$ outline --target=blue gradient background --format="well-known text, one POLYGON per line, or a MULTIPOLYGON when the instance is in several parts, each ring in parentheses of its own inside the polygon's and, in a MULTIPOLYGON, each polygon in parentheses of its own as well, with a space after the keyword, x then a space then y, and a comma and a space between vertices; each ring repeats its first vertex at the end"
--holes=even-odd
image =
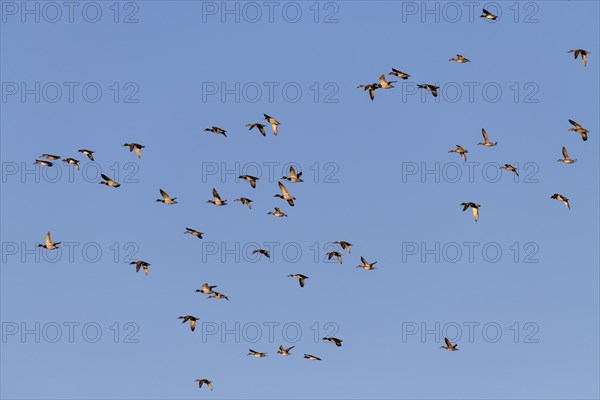
POLYGON ((139 183, 123 184, 118 190, 66 177, 54 183, 9 175, 2 184, 2 242, 26 243, 30 249, 50 230, 55 241, 99 242, 104 252, 100 263, 85 263, 78 249, 75 262, 36 262, 4 254, 1 272, 2 323, 97 322, 104 330, 99 343, 63 339, 54 344, 11 336, 2 345, 1 397, 6 398, 248 398, 599 398, 599 208, 599 2, 538 2, 537 23, 523 23, 526 2, 520 4, 520 21, 515 23, 509 3, 502 3, 503 17, 496 23, 464 17, 455 23, 402 15, 402 2, 338 2, 337 23, 314 23, 310 3, 302 3, 303 19, 292 25, 276 13, 275 22, 222 22, 214 15, 203 24, 201 2, 142 1, 134 24, 113 23, 105 2, 101 22, 20 23, 16 16, 1 24, 1 73, 3 82, 99 82, 104 90, 103 100, 91 105, 78 96, 73 103, 21 102, 14 96, 1 104, 1 162, 30 165, 42 152, 89 161, 76 149, 92 148, 105 173, 112 164, 137 163, 139 183), (374 103, 355 86, 373 81, 392 66, 412 74, 411 82, 499 82, 504 92, 496 104, 483 100, 480 85, 474 101, 437 102, 416 95, 403 102, 400 88, 377 91, 374 103), (472 183, 464 177, 457 183, 412 177, 402 181, 401 163, 450 163, 460 159, 447 151, 457 143, 469 148, 469 162, 537 163, 536 183, 515 182, 507 171, 496 184, 483 180, 480 167, 472 183), (257 344, 211 336, 205 344, 199 328, 193 334, 175 318, 189 313, 215 323, 297 322, 304 331, 292 357, 278 357, 280 328, 271 344, 265 334, 257 344), (308 178, 305 183, 286 185, 298 199, 293 209, 272 196, 278 188, 265 177, 254 190, 245 182, 211 176, 203 182, 202 163, 292 162, 299 162, 308 178), (300 263, 286 263, 278 250, 276 262, 202 261, 202 241, 182 234, 186 225, 207 232, 205 240, 221 243, 298 242, 304 251, 300 263), (498 242, 505 253, 499 263, 484 262, 479 252, 475 262, 423 262, 416 256, 402 262, 402 242, 498 242), (274 102, 220 101, 217 95, 202 102, 202 82, 267 82, 298 82, 304 91, 299 103, 283 102, 280 90, 274 102), (458 353, 442 351, 433 336, 402 339, 402 322, 480 323, 472 344, 464 327, 458 353), (341 265, 312 262, 311 243, 346 240, 356 245, 341 265), (115 263, 108 248, 114 243, 137 242, 138 257, 151 263, 149 278, 122 262, 115 263), (137 82, 138 104, 114 103, 107 89, 113 82, 137 82), (243 124, 259 121, 264 112, 282 121, 279 137, 248 133, 243 124), (338 325, 343 348, 313 340, 312 324, 333 322, 338 325), (507 248, 513 243, 537 242, 539 263, 515 263, 507 248), (113 343, 109 325, 132 321, 139 326, 136 344, 113 343), (536 103, 515 102, 508 87, 515 82, 537 84, 536 103), (312 101, 312 83, 337 83, 337 104, 312 101), (510 325, 536 323, 538 343, 514 343, 510 325), (310 164, 336 163, 338 183, 314 182, 310 164), (205 282, 216 284, 232 301, 208 300, 192 291, 205 282), (490 343, 481 337, 481 325, 496 321, 503 329, 501 341, 490 343), (478 224, 458 207, 465 200, 483 204, 478 224), (570 117, 590 130, 588 142, 568 131, 570 117), (231 206, 218 208, 205 203, 215 186, 231 206), (575 47, 591 50, 586 69, 566 51, 575 47), (154 202, 161 187, 181 202, 169 207, 154 202), (141 161, 120 145, 131 141, 146 145, 141 161), (482 126, 499 145, 490 149, 477 146, 482 126), (360 254, 379 263, 377 271, 356 270, 360 254), (578 162, 573 165, 556 164, 563 144, 578 162), (228 129, 228 139, 200 131, 213 124, 228 129), (198 390, 194 378, 211 378, 216 391, 198 390), (571 199, 571 212, 548 196, 560 192, 571 199), (303 290, 287 274, 298 272, 311 276, 303 290), (265 213, 280 205, 290 218, 276 220, 265 213), (243 195, 255 200, 252 212, 232 199, 243 195), (474 61, 464 66, 447 61, 458 52, 474 61), (270 352, 267 359, 246 357, 247 348, 270 352), (322 363, 301 359, 304 352, 323 357, 322 363))

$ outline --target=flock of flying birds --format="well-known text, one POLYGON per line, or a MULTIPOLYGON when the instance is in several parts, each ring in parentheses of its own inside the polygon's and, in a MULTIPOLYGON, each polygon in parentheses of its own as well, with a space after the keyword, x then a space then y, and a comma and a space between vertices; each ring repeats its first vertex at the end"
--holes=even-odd
MULTIPOLYGON (((368 92, 372 101, 375 97, 375 91, 379 89, 392 89, 394 81, 387 81, 385 75, 381 75, 378 82, 357 86, 368 92)), ((230 301, 228 296, 214 290, 218 286, 205 283, 196 292, 207 295, 209 299, 223 299, 230 301)), ((286 201, 289 206, 294 207, 296 198, 292 196, 284 184, 279 180, 278 185, 280 193, 273 195, 286 201)), ((34 163, 46 167, 52 167, 54 162, 62 157, 51 154, 43 154, 34 163)), ((296 172, 293 166, 289 168, 289 175, 280 178, 291 183, 302 183, 302 172, 296 172)), ((580 134, 583 141, 587 141, 589 131, 573 120, 568 119, 572 126, 569 130, 580 134)), ((223 200, 217 190, 213 187, 212 192, 213 198, 206 201, 216 206, 228 206, 227 200, 223 200)), ((159 189, 161 197, 155 201, 170 205, 177 204, 177 198, 169 195, 163 189, 159 189)), ((463 212, 471 207, 474 219, 478 222, 480 204, 473 202, 462 202, 463 212)), ((45 244, 37 245, 48 250, 57 250, 61 242, 52 242, 50 231, 46 233, 45 244)), ((277 137, 280 122, 265 113, 263 118, 271 127, 273 134, 277 137)), ((177 317, 184 323, 189 323, 191 331, 195 331, 197 318, 191 314, 177 317)), ((122 145, 128 147, 130 152, 135 151, 138 158, 142 158, 142 149, 146 147, 137 143, 126 143, 122 145)), ((581 49, 567 51, 573 53, 576 60, 580 55, 584 67, 587 65, 587 55, 591 52, 581 49)), ((150 263, 140 260, 129 263, 135 266, 137 273, 142 269, 148 275, 150 263)), ((483 141, 477 144, 486 147, 495 147, 498 143, 490 140, 486 130, 482 128, 483 141)), ((99 183, 109 187, 118 188, 120 184, 104 174, 101 174, 102 179, 99 183)), ((457 154, 466 162, 469 151, 460 145, 448 151, 457 154)), ((262 136, 266 136, 265 123, 250 123, 245 125, 251 130, 257 129, 262 136)), ((424 83, 417 86, 428 91, 437 98, 439 86, 424 83)), ((238 179, 247 181, 253 189, 257 187, 258 176, 242 175, 238 179)), ((361 256, 361 264, 356 267, 366 270, 374 270, 376 262, 369 262, 361 256)), ((563 158, 556 161, 566 164, 573 164, 577 159, 571 159, 564 145, 562 151, 563 158)), ((304 287, 308 276, 297 273, 287 276, 298 280, 300 287, 304 287)), ((411 75, 393 68, 389 74, 404 80, 408 79, 411 75)), ((352 244, 345 241, 334 241, 333 243, 350 254, 352 244)), ((339 263, 343 263, 342 253, 337 251, 325 253, 329 260, 335 257, 339 263)), ((226 130, 215 126, 203 130, 227 137, 226 130)), ((199 239, 206 233, 187 227, 184 234, 189 234, 199 239)), ((277 354, 289 357, 294 346, 286 348, 280 344, 277 354)), ((266 214, 276 217, 288 217, 278 206, 266 214)), ((252 209, 252 200, 246 197, 240 197, 233 200, 252 209)), ((551 198, 562 202, 570 209, 569 199, 563 195, 556 193, 551 198)), ((444 338, 446 345, 440 347, 450 351, 460 350, 448 338, 444 338)), ((213 390, 212 381, 203 378, 195 380, 200 388, 204 385, 213 390)), ((472 61, 459 54, 448 60, 458 63, 467 63, 472 61)), ((79 170, 79 160, 69 157, 61 160, 79 170)), ((342 346, 342 339, 326 336, 323 340, 334 344, 338 347, 342 346)), ((260 358, 267 357, 267 353, 249 349, 248 356, 260 358)), ((519 175, 517 168, 508 163, 499 168, 519 175)), ((481 18, 495 21, 498 17, 484 9, 481 18)), ((77 150, 94 162, 94 151, 86 149, 77 150)), ((264 249, 257 249, 252 252, 270 258, 269 252, 264 249)), ((322 359, 312 354, 304 354, 304 358, 313 361, 322 359)))

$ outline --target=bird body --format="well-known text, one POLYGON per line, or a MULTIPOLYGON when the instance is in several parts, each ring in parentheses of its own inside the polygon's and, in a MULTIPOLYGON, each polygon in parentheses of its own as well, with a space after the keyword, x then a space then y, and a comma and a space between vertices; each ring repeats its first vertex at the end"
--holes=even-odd
POLYGON ((465 202, 460 204, 463 206, 463 212, 470 208, 472 209, 473 216, 476 223, 478 221, 479 213, 479 209, 482 205, 472 202, 465 202))
POLYGON ((141 159, 141 149, 145 148, 146 147, 137 143, 126 143, 122 145, 125 146, 129 147, 130 152, 135 151, 139 159, 140 157, 141 159))
POLYGON ((49 231, 48 231, 45 237, 45 244, 38 244, 38 248, 39 247, 45 248, 49 250, 54 250, 59 248, 58 245, 62 243, 60 242, 52 242, 51 236, 49 231))

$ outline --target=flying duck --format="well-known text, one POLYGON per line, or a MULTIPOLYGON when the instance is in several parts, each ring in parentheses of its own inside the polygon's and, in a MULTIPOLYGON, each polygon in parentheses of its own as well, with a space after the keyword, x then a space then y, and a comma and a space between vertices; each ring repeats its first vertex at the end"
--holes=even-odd
POLYGON ((496 20, 497 18, 497 16, 491 13, 485 9, 482 10, 483 14, 479 16, 481 17, 479 18, 483 18, 491 20, 496 20))
POLYGON ((290 170, 290 176, 288 177, 284 176, 280 179, 285 179, 291 182, 305 182, 301 179, 300 179, 302 175, 302 172, 296 173, 296 172, 293 166, 290 166, 289 172, 290 170))
POLYGON ((454 152, 459 154, 464 161, 467 161, 466 153, 468 153, 468 150, 464 149, 462 146, 458 145, 456 145, 456 149, 450 150, 447 152, 454 152))
POLYGON ((287 356, 291 355, 290 350, 291 350, 296 346, 292 346, 288 348, 284 348, 281 344, 277 353, 283 356, 287 356))
POLYGON ((259 178, 248 175, 242 175, 237 178, 239 179, 243 179, 249 182, 252 188, 256 188, 256 181, 260 179, 259 178))
POLYGON ((78 170, 80 169, 79 164, 79 160, 74 159, 69 157, 62 160, 62 161, 72 165, 78 170))
POLYGON ((396 83, 398 81, 392 81, 388 82, 385 77, 386 76, 382 74, 379 78, 379 84, 380 88, 385 89, 390 89, 395 87, 391 84, 393 83, 396 83))
POLYGON ((359 265, 355 268, 361 268, 365 270, 373 270, 377 268, 374 266, 377 262, 377 261, 370 263, 368 263, 361 255, 361 262, 364 264, 360 265, 359 265))
POLYGON ((579 133, 584 141, 587 141, 588 137, 587 133, 589 132, 588 130, 584 128, 576 122, 570 119, 569 120, 570 124, 574 126, 576 128, 570 128, 569 131, 573 131, 579 133))
POLYGON ((581 55, 582 63, 584 67, 586 66, 587 62, 587 56, 590 52, 586 50, 581 49, 578 49, 574 50, 569 50, 568 53, 574 53, 574 59, 577 59, 579 55, 581 55))
POLYGON ((408 79, 411 75, 408 74, 396 69, 392 68, 392 71, 387 75, 390 75, 395 76, 404 80, 408 79))
POLYGON ((195 290, 195 292, 200 292, 204 294, 214 294, 213 289, 217 287, 216 285, 209 285, 208 283, 204 283, 202 286, 202 288, 200 289, 195 290))
POLYGON ((574 159, 571 159, 568 154, 566 149, 563 145, 562 149, 563 159, 562 159, 557 160, 557 162, 561 162, 566 164, 570 164, 575 162, 578 160, 574 159))
POLYGON ((128 146, 131 153, 134 149, 137 155, 139 159, 140 157, 141 159, 141 149, 145 148, 145 146, 135 143, 125 143, 127 144, 123 144, 123 146, 128 146))
POLYGON ((242 198, 234 199, 234 201, 238 201, 242 203, 244 205, 248 206, 249 209, 253 208, 252 207, 251 202, 252 204, 252 200, 244 197, 240 197, 242 198))
POLYGON ((121 185, 119 183, 111 179, 107 176, 105 174, 101 174, 101 177, 105 180, 98 183, 101 184, 106 185, 108 186, 117 188, 121 185))
POLYGON ((293 207, 294 205, 294 201, 296 198, 290 195, 285 186, 280 182, 278 182, 278 185, 282 193, 283 194, 275 194, 274 197, 278 197, 287 201, 289 205, 293 207))
POLYGON ((266 214, 272 215, 276 217, 288 217, 287 214, 283 213, 278 207, 275 207, 275 212, 269 212, 266 214))
POLYGON ((505 164, 504 166, 500 166, 499 168, 505 170, 513 172, 516 176, 519 176, 517 169, 513 166, 509 164, 505 164))
POLYGON ((438 95, 437 89, 439 89, 439 86, 437 86, 430 84, 418 84, 417 87, 420 88, 431 91, 431 94, 435 97, 439 96, 438 95))
POLYGON ((161 202, 165 204, 177 204, 176 199, 176 197, 172 198, 169 197, 169 196, 164 190, 160 189, 160 193, 163 198, 164 199, 156 199, 156 202, 161 202))
POLYGON ((39 157, 42 158, 48 159, 54 161, 60 159, 60 156, 49 154, 43 154, 39 157))
POLYGON ((52 242, 50 232, 47 232, 46 236, 45 237, 45 244, 38 244, 38 248, 39 247, 45 248, 49 250, 54 250, 60 247, 57 246, 62 242, 52 242))
POLYGON ((213 390, 212 381, 211 381, 207 379, 196 379, 195 382, 198 382, 199 388, 202 388, 203 384, 207 384, 206 385, 211 391, 213 390))
POLYGON ((222 206, 227 205, 227 200, 221 200, 221 199, 216 189, 214 187, 212 190, 213 198, 215 199, 211 200, 208 200, 207 203, 211 203, 218 206, 222 206))
POLYGON ((190 323, 190 327, 191 331, 194 331, 196 327, 196 322, 198 319, 198 318, 191 315, 188 315, 184 316, 179 316, 178 319, 182 319, 182 323, 186 323, 188 320, 190 323))
POLYGON ((304 358, 310 360, 320 360, 318 361, 322 360, 320 358, 313 355, 308 354, 304 354, 304 358))
POLYGON ((492 147, 497 145, 497 142, 492 143, 489 139, 487 133, 483 127, 482 129, 482 135, 484 139, 484 142, 477 143, 479 144, 477 145, 482 145, 486 147, 492 147))
POLYGON ((130 265, 136 265, 136 272, 139 272, 142 267, 146 276, 148 276, 149 271, 148 268, 150 265, 149 263, 139 260, 141 261, 134 261, 130 262, 130 265))
POLYGON ((270 256, 269 251, 262 249, 256 249, 252 251, 252 254, 261 254, 268 258, 270 258, 270 256))
POLYGON ((306 276, 301 274, 291 274, 287 276, 290 277, 292 277, 298 279, 299 281, 300 287, 304 287, 305 281, 305 279, 309 279, 310 278, 306 276))
POLYGON ((253 128, 257 128, 262 135, 262 136, 266 136, 265 127, 265 125, 260 123, 250 123, 252 124, 247 124, 244 126, 249 127, 249 130, 252 130, 253 128))
POLYGON ((196 230, 189 228, 186 227, 186 232, 183 233, 186 234, 191 234, 191 235, 196 237, 200 239, 203 239, 203 236, 201 235, 206 234, 201 232, 200 232, 196 230))
POLYGON ((479 213, 478 208, 482 206, 478 204, 473 202, 464 202, 460 204, 463 206, 463 212, 470 208, 472 209, 473 216, 476 223, 478 221, 479 213))
POLYGON ((550 198, 560 201, 562 201, 569 210, 570 210, 570 208, 569 199, 559 194, 553 194, 550 198))
POLYGON ((459 54, 457 54, 455 59, 454 57, 449 59, 449 61, 453 61, 459 63, 465 63, 470 62, 470 60, 466 58, 459 54))
POLYGON ((452 344, 448 338, 444 338, 446 345, 447 346, 443 346, 439 347, 450 351, 458 351, 457 344, 452 345, 452 344))
POLYGON ((375 90, 381 88, 381 85, 377 83, 372 83, 370 84, 361 85, 357 86, 357 88, 361 88, 365 91, 367 90, 369 91, 369 95, 371 100, 374 100, 375 94, 375 90))
POLYGON ((80 152, 87 156, 91 161, 94 161, 94 158, 93 153, 95 152, 87 149, 81 149, 77 151, 80 152))
POLYGON ((333 343, 338 347, 341 347, 342 345, 343 340, 333 337, 324 337, 323 340, 326 341, 333 343))
POLYGON ((53 163, 48 161, 40 160, 36 160, 34 163, 34 165, 37 164, 44 166, 49 167, 53 166, 53 163))
POLYGON ((248 354, 249 356, 253 356, 258 358, 267 357, 267 353, 263 353, 255 351, 251 349, 249 349, 249 353, 248 354))
POLYGON ((223 129, 215 126, 210 127, 212 128, 205 128, 204 131, 211 132, 216 134, 220 134, 224 136, 225 137, 227 137, 226 132, 227 131, 223 129))
POLYGON ((221 299, 225 298, 228 302, 229 301, 228 297, 225 295, 221 293, 214 291, 214 295, 210 296, 206 297, 208 298, 221 299))
POLYGON ((281 124, 277 120, 270 116, 266 114, 262 114, 264 115, 264 119, 271 125, 274 135, 277 136, 278 132, 278 126, 281 124))
POLYGON ((342 264, 342 256, 339 252, 333 251, 325 254, 328 256, 328 260, 330 260, 334 257, 337 257, 338 262, 341 264, 342 264))
POLYGON ((345 250, 350 254, 351 251, 350 248, 353 245, 348 242, 344 241, 336 241, 331 243, 335 244, 339 244, 341 247, 341 248, 345 250))

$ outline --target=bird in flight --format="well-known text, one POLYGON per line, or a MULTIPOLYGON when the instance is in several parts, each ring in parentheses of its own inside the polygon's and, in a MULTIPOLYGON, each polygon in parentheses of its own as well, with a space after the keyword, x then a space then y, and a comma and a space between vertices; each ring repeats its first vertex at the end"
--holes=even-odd
POLYGON ((464 63, 471 62, 470 60, 466 58, 459 54, 457 54, 455 59, 454 57, 449 59, 449 61, 453 61, 457 63, 464 63))
POLYGON ((249 349, 249 353, 248 354, 249 356, 253 356, 258 358, 267 357, 267 353, 258 352, 251 349, 249 349))
POLYGON ((499 168, 505 170, 513 172, 518 178, 519 175, 517 169, 513 166, 509 164, 505 164, 504 166, 500 166, 499 168))
POLYGON ((136 265, 136 272, 139 272, 141 268, 143 268, 145 275, 148 276, 149 270, 148 268, 151 264, 148 263, 140 260, 141 261, 134 261, 130 262, 130 265, 136 265))
POLYGON ((430 84, 418 84, 417 87, 422 89, 429 90, 433 96, 433 97, 437 97, 438 96, 438 92, 437 89, 439 89, 439 86, 437 86, 430 84))
POLYGON ((218 206, 223 206, 227 205, 227 200, 221 200, 221 198, 219 194, 215 188, 213 188, 212 191, 213 196, 213 200, 208 200, 207 203, 211 203, 218 206))
POLYGON ((451 341, 447 338, 444 338, 446 345, 447 346, 443 346, 439 347, 450 351, 458 351, 457 344, 452 345, 451 341))
POLYGON ((176 197, 172 198, 163 190, 162 189, 158 189, 160 190, 160 193, 163 198, 161 199, 156 199, 156 202, 161 202, 165 204, 177 204, 176 197))
POLYGON ((342 256, 339 252, 333 251, 331 252, 326 253, 328 260, 330 260, 334 257, 336 257, 340 265, 341 263, 342 265, 342 256))
POLYGON ((269 212, 266 214, 272 215, 276 217, 288 217, 287 214, 283 213, 278 207, 274 207, 275 212, 269 212))
POLYGON ((200 289, 195 290, 195 292, 200 292, 204 294, 214 294, 213 289, 217 287, 216 285, 212 285, 212 286, 207 283, 205 283, 201 286, 203 287, 200 289))
POLYGON ((186 232, 183 233, 186 234, 190 234, 200 239, 203 239, 203 236, 205 233, 189 228, 186 227, 186 232))
POLYGON ((483 14, 479 16, 481 17, 479 18, 484 18, 490 20, 496 20, 497 18, 497 16, 491 13, 485 9, 482 10, 483 14))
POLYGON ((54 161, 60 159, 60 156, 49 154, 43 154, 39 157, 41 158, 50 159, 48 160, 54 161))
POLYGON ((473 202, 465 202, 460 204, 463 206, 463 212, 470 208, 472 209, 473 216, 476 223, 478 221, 479 213, 479 207, 481 207, 482 206, 478 204, 473 202))
POLYGON ((94 158, 93 153, 95 152, 87 149, 81 149, 77 151, 80 152, 87 156, 91 161, 94 161, 94 158))
POLYGON ((282 356, 288 356, 292 354, 290 351, 291 350, 296 346, 292 346, 288 348, 284 348, 281 344, 278 351, 276 352, 282 356))
POLYGON ((341 347, 342 345, 343 340, 333 337, 324 337, 323 340, 326 341, 333 343, 338 347, 341 347))
POLYGON ((264 115, 264 119, 271 125, 274 135, 277 136, 278 132, 278 126, 281 124, 276 119, 266 114, 262 114, 264 115))
POLYGON ((62 160, 62 161, 72 165, 74 165, 75 169, 79 170, 80 168, 79 164, 79 160, 74 159, 69 157, 62 160))
POLYGON ((234 199, 234 201, 238 201, 245 205, 250 209, 252 208, 252 204, 251 206, 252 200, 244 197, 240 197, 242 198, 234 199))
POLYGON ((189 321, 190 325, 190 328, 192 332, 195 330, 196 326, 196 321, 199 319, 196 317, 191 315, 188 315, 184 316, 179 316, 178 319, 182 319, 182 323, 185 323, 189 321))
POLYGON ((203 384, 207 384, 206 385, 211 391, 213 390, 212 381, 211 381, 207 379, 196 379, 195 382, 198 382, 199 388, 202 388, 203 384))
POLYGON ((145 146, 135 143, 126 143, 122 145, 125 146, 129 147, 130 152, 135 151, 139 159, 142 156, 141 149, 145 148, 145 146))
POLYGON ((590 52, 586 50, 580 49, 577 49, 573 50, 569 50, 568 53, 574 53, 574 59, 577 59, 580 54, 583 66, 585 67, 587 63, 587 56, 590 52))
POLYGON ((313 355, 308 354, 304 354, 304 358, 310 360, 316 360, 321 361, 321 359, 320 358, 313 355))
POLYGON ((396 69, 392 68, 392 71, 387 75, 390 75, 395 76, 404 80, 408 79, 411 75, 408 74, 396 69))
POLYGON ((256 249, 252 251, 252 254, 261 254, 268 258, 270 258, 270 256, 269 251, 262 249, 256 249))
POLYGON ((388 82, 386 79, 384 74, 381 74, 379 78, 379 84, 380 88, 385 89, 390 89, 395 87, 391 84, 393 83, 396 83, 398 81, 392 81, 388 82))
POLYGON ((119 183, 113 180, 104 174, 101 174, 103 181, 100 181, 99 184, 102 184, 107 186, 112 187, 118 188, 120 185, 119 183))
POLYGON ((252 123, 244 125, 250 129, 248 130, 252 130, 253 128, 257 128, 262 135, 262 136, 266 136, 265 127, 265 125, 260 123, 252 123))
POLYGON ((492 143, 489 139, 488 135, 484 128, 482 128, 482 135, 484 139, 484 142, 481 142, 477 144, 480 145, 487 147, 492 147, 497 145, 497 142, 492 143))
POLYGON ((309 279, 310 278, 306 276, 301 274, 291 274, 287 276, 290 277, 292 277, 298 279, 299 281, 300 287, 304 287, 305 281, 307 279, 309 279))
POLYGON ((576 159, 571 159, 568 154, 567 151, 567 150, 563 145, 562 149, 563 159, 556 160, 558 161, 556 162, 561 162, 567 164, 571 164, 577 161, 576 159))
POLYGON ((575 127, 573 128, 569 128, 569 131, 573 131, 579 133, 584 141, 587 141, 588 137, 587 133, 589 132, 588 130, 584 128, 576 122, 570 119, 569 118, 569 123, 575 127))
POLYGON ((284 176, 280 179, 285 179, 291 182, 305 182, 301 179, 300 179, 302 175, 302 172, 296 173, 296 172, 293 166, 290 166, 289 172, 290 176, 289 177, 285 176, 284 176))
POLYGON ((49 161, 40 160, 36 160, 34 163, 34 165, 37 164, 44 166, 49 167, 53 166, 53 163, 49 161))
POLYGON ((569 199, 564 196, 560 194, 553 194, 550 198, 563 202, 563 203, 570 211, 570 208, 569 199))
POLYGON ((212 295, 207 297, 207 298, 222 299, 227 299, 225 300, 229 301, 228 297, 225 295, 221 293, 215 291, 213 292, 214 294, 212 295))
POLYGON ((371 100, 374 100, 375 94, 375 90, 381 88, 381 85, 377 83, 372 83, 370 84, 361 85, 357 86, 357 88, 361 88, 365 91, 367 90, 369 91, 369 95, 371 100))
POLYGON ((237 178, 239 179, 243 179, 249 182, 252 188, 256 188, 256 181, 260 179, 258 178, 253 176, 247 175, 242 175, 237 178))
POLYGON ((466 153, 468 153, 468 150, 464 149, 462 146, 458 145, 456 145, 456 149, 450 150, 447 152, 454 152, 459 154, 464 161, 467 161, 466 153))
POLYGON ((38 248, 39 247, 45 248, 49 250, 54 250, 59 248, 58 245, 62 243, 60 242, 52 242, 51 236, 49 231, 48 231, 45 237, 45 244, 38 244, 38 248))
POLYGON ((351 251, 350 248, 353 245, 348 242, 344 241, 335 241, 331 243, 334 244, 338 244, 342 247, 341 248, 345 250, 350 254, 351 251))
POLYGON ((205 128, 204 131, 211 132, 217 134, 224 135, 222 136, 227 137, 226 132, 227 131, 223 129, 215 126, 210 127, 212 128, 205 128))
POLYGON ((355 268, 361 268, 365 270, 374 270, 377 268, 373 265, 377 264, 377 261, 370 263, 365 260, 367 259, 363 259, 365 258, 361 256, 361 262, 364 264, 360 265, 359 265, 355 268))
POLYGON ((284 185, 280 182, 278 182, 278 185, 282 193, 283 194, 275 194, 274 197, 278 197, 287 201, 289 205, 293 207, 294 205, 294 201, 296 198, 290 195, 288 191, 284 185))

